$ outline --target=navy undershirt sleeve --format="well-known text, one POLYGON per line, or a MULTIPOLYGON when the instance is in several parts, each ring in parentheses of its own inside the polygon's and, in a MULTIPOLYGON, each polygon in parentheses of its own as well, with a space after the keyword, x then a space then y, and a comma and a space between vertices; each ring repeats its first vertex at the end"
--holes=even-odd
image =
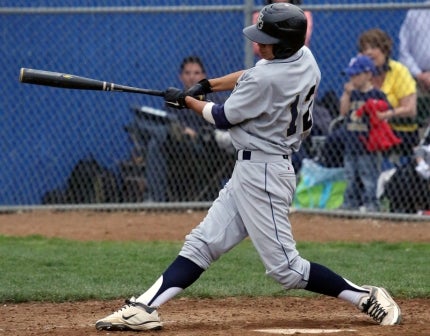
POLYGON ((215 124, 217 128, 222 129, 228 129, 235 125, 230 123, 227 119, 225 115, 224 106, 224 104, 216 104, 212 106, 212 115, 215 121, 215 124))

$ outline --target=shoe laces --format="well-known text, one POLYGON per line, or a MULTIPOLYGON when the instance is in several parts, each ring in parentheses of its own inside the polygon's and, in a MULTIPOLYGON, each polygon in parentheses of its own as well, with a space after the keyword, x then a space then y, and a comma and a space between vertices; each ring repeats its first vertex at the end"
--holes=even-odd
POLYGON ((135 303, 135 301, 130 301, 128 298, 127 300, 126 298, 125 303, 121 308, 116 311, 119 312, 120 312, 124 310, 129 308, 131 306, 135 307, 133 306, 137 305, 135 303))
POLYGON ((134 300, 134 298, 130 299, 132 300, 126 298, 125 303, 118 311, 119 312, 126 309, 130 307, 139 307, 146 311, 147 313, 151 314, 157 308, 153 307, 150 307, 134 300))
POLYGON ((368 300, 364 303, 362 305, 362 311, 370 316, 376 321, 380 323, 382 322, 382 321, 388 313, 373 296, 370 296, 368 300))
POLYGON ((136 305, 136 301, 131 301, 130 299, 126 299, 125 301, 125 305, 122 307, 124 308, 128 306, 134 306, 136 305))

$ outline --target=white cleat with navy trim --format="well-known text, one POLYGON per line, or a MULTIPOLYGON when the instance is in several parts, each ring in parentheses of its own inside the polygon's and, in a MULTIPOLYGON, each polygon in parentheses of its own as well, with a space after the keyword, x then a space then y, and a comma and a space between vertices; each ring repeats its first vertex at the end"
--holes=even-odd
POLYGON ((142 303, 136 301, 133 296, 130 300, 126 300, 126 304, 117 311, 106 317, 97 321, 96 326, 96 330, 108 330, 112 331, 117 330, 133 330, 137 331, 150 330, 157 330, 162 329, 162 324, 157 311, 155 307, 150 307, 142 303))
POLYGON ((396 325, 401 323, 402 314, 399 307, 390 295, 385 289, 380 287, 370 286, 365 285, 361 287, 370 290, 369 296, 365 296, 359 303, 359 309, 373 318, 377 322, 381 325, 396 325))

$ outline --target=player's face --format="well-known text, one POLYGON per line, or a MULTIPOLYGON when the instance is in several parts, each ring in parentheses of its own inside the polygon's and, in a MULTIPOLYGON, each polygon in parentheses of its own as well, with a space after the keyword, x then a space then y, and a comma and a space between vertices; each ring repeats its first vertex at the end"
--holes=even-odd
POLYGON ((379 47, 370 45, 371 44, 366 44, 361 52, 365 55, 371 58, 377 68, 385 64, 386 60, 386 56, 385 55, 379 47))
POLYGON ((205 74, 202 69, 200 65, 197 63, 187 63, 184 67, 182 72, 180 76, 180 80, 181 80, 186 90, 201 80, 205 78, 205 74))
POLYGON ((258 43, 259 50, 260 52, 261 58, 268 60, 273 60, 275 56, 274 57, 273 50, 273 45, 269 44, 262 44, 258 43))

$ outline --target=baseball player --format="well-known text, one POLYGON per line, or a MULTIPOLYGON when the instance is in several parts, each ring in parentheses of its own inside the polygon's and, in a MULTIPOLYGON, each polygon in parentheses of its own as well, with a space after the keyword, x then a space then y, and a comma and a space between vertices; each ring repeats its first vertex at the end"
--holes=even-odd
POLYGON ((158 307, 167 302, 196 281, 211 264, 247 237, 251 239, 266 269, 266 273, 286 289, 302 289, 339 298, 348 301, 382 325, 400 324, 401 310, 384 288, 370 286, 358 286, 323 266, 302 258, 296 248, 288 215, 296 185, 296 177, 291 161, 291 154, 298 150, 303 139, 309 134, 312 124, 312 110, 314 99, 320 80, 320 70, 311 52, 304 44, 307 24, 305 15, 299 7, 283 2, 262 7, 258 22, 242 30, 245 36, 259 45, 263 59, 250 69, 214 79, 201 81, 186 92, 173 88, 168 88, 165 99, 168 104, 181 108, 190 108, 220 129, 228 129, 237 152, 237 160, 231 178, 212 205, 203 221, 188 234, 178 256, 148 290, 138 297, 133 297, 119 310, 95 322, 98 330, 149 330, 162 328, 162 323, 157 312, 158 307), (234 89, 229 98, 221 105, 194 99, 192 95, 230 89, 234 89))

